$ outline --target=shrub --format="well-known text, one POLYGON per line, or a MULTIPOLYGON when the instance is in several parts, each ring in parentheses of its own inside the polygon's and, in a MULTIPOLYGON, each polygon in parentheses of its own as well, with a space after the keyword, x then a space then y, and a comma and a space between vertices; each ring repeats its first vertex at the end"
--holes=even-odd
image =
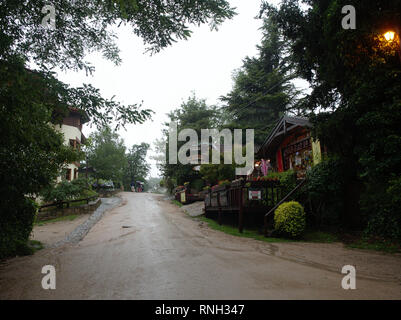
POLYGON ((287 170, 289 171, 281 172, 274 172, 270 173, 266 176, 263 177, 262 180, 278 180, 284 188, 284 192, 287 193, 294 189, 296 186, 297 181, 296 180, 296 175, 294 171, 292 170, 287 170))
POLYGON ((231 184, 232 183, 228 180, 222 180, 224 181, 219 181, 218 185, 221 186, 221 185, 226 186, 231 184))
POLYGON ((40 194, 45 202, 57 202, 64 201, 73 200, 81 198, 86 198, 88 194, 93 195, 97 193, 91 193, 91 187, 89 183, 84 179, 76 179, 71 182, 67 181, 63 181, 55 185, 52 185, 42 191, 40 194))
POLYGON ((306 226, 306 222, 304 209, 297 201, 292 201, 281 204, 276 210, 274 214, 274 219, 275 229, 279 232, 285 235, 293 238, 297 238, 301 236, 304 231, 306 226))
POLYGON ((367 226, 365 230, 365 235, 368 237, 379 237, 399 241, 401 240, 401 177, 389 180, 388 184, 384 182, 380 185, 376 184, 377 185, 370 184, 362 197, 361 203, 362 211, 365 214, 367 222, 367 226))
POLYGON ((201 179, 197 179, 191 182, 191 187, 198 192, 202 190, 204 186, 205 185, 203 180, 201 179))
POLYGON ((324 161, 313 167, 307 174, 308 184, 307 182, 306 189, 308 195, 311 212, 317 226, 334 226, 336 227, 340 225, 340 215, 344 210, 345 205, 344 200, 345 185, 347 176, 345 171, 346 165, 343 161, 333 158, 324 161))
POLYGON ((37 206, 34 201, 33 201, 22 196, 13 200, 7 199, 2 199, 0 205, 1 210, 0 219, 0 259, 12 256, 21 255, 25 255, 33 253, 33 251, 28 245, 28 240, 33 227, 36 211, 37 213, 37 206))

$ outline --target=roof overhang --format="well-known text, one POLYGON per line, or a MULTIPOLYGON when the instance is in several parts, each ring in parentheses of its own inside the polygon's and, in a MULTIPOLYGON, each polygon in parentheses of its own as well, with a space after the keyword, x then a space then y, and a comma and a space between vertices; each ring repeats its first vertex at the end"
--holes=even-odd
POLYGON ((283 116, 278 122, 264 142, 259 149, 255 152, 256 156, 261 156, 264 154, 268 155, 277 149, 277 148, 282 142, 284 138, 301 127, 307 127, 311 129, 312 125, 307 118, 288 116, 283 116))

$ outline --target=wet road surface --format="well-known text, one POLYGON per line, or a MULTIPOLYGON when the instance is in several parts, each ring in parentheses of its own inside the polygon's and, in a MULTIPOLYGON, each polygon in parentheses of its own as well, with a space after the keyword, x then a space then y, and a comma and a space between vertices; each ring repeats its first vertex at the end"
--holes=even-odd
POLYGON ((104 214, 103 218, 95 225, 81 242, 42 250, 31 256, 11 259, 0 265, 0 299, 401 299, 401 280, 397 276, 397 268, 401 268, 401 258, 344 249, 338 245, 310 244, 271 244, 244 238, 233 237, 210 229, 203 223, 189 217, 161 196, 142 193, 122 193, 123 204, 104 214), (357 290, 345 290, 341 288, 341 265, 357 263, 357 290), (41 286, 42 275, 41 270, 44 265, 54 265, 56 269, 56 290, 44 290, 41 286), (308 260, 308 253, 317 257, 313 261, 308 260))

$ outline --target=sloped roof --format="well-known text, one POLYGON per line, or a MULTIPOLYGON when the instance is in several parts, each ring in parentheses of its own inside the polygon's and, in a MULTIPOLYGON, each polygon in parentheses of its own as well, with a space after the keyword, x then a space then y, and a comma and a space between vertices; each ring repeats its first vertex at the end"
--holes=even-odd
POLYGON ((289 132, 294 129, 298 127, 312 127, 312 125, 307 118, 302 117, 288 116, 285 115, 278 121, 276 125, 265 140, 261 146, 257 150, 255 147, 255 153, 257 154, 264 149, 268 148, 271 144, 281 136, 285 136, 289 132))

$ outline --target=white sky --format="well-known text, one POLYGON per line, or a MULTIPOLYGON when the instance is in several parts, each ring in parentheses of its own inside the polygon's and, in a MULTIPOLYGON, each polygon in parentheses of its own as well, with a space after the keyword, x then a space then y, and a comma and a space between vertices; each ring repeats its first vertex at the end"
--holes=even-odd
MULTIPOLYGON (((161 136, 162 123, 167 120, 166 113, 176 108, 194 92, 198 98, 205 98, 209 104, 219 104, 219 97, 228 93, 232 87, 232 72, 242 65, 242 60, 247 56, 254 56, 257 52, 256 45, 260 43, 262 21, 255 18, 259 12, 261 0, 231 0, 230 3, 237 8, 238 15, 234 19, 224 22, 217 32, 211 31, 206 24, 198 28, 194 27, 192 37, 186 41, 181 41, 153 56, 147 53, 141 39, 132 34, 128 28, 120 27, 118 31, 119 40, 118 45, 121 51, 122 64, 118 66, 104 59, 98 54, 86 58, 95 66, 96 70, 93 76, 86 76, 84 72, 59 72, 59 79, 73 86, 79 86, 83 83, 91 83, 94 87, 99 88, 103 97, 108 98, 115 96, 116 100, 126 104, 133 104, 143 102, 143 107, 151 109, 155 112, 153 120, 141 125, 130 125, 119 133, 123 138, 127 147, 144 142, 151 144, 161 136)), ((158 171, 152 162, 151 176, 158 176, 158 171)), ((95 129, 86 126, 83 131, 86 136, 95 129)), ((269 2, 277 4, 278 0, 269 2)))

